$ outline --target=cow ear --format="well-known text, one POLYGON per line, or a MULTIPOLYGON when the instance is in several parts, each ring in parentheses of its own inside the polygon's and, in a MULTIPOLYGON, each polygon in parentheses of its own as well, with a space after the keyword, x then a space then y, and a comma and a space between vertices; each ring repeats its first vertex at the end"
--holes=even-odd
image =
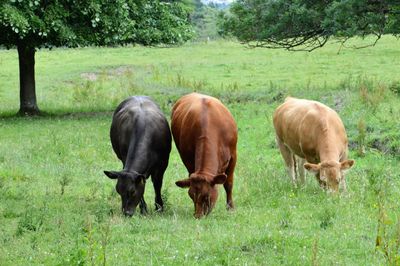
POLYGON ((113 171, 104 171, 104 174, 110 178, 111 179, 116 179, 121 175, 117 172, 113 171))
POLYGON ((305 163, 304 166, 304 167, 306 170, 315 174, 319 173, 320 169, 320 165, 318 164, 305 163))
POLYGON ((185 179, 177 181, 175 183, 178 187, 185 188, 190 187, 190 179, 188 178, 189 179, 185 179))
POLYGON ((227 175, 225 174, 220 174, 216 176, 215 176, 212 181, 211 184, 213 186, 217 184, 224 184, 227 178, 227 175))
POLYGON ((348 170, 354 165, 355 161, 353 160, 346 160, 342 162, 341 163, 341 170, 344 171, 348 170))

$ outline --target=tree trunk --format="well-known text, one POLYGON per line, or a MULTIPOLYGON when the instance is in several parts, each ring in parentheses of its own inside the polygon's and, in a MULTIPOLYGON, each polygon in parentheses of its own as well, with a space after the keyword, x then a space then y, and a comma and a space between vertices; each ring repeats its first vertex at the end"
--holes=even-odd
POLYGON ((19 63, 20 92, 20 109, 18 113, 21 115, 25 115, 29 116, 33 115, 37 115, 40 113, 39 109, 37 105, 35 87, 35 48, 20 43, 17 47, 18 51, 19 63))

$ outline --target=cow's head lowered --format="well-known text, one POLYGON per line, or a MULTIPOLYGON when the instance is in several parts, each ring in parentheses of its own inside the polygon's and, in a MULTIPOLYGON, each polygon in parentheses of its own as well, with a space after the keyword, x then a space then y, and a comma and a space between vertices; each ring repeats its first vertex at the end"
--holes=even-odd
POLYGON ((195 209, 195 213, 194 214, 195 218, 199 218, 210 213, 216 202, 218 197, 218 191, 216 185, 225 183, 227 177, 225 174, 221 174, 217 175, 210 179, 206 179, 205 177, 194 174, 191 174, 189 178, 177 181, 176 185, 182 188, 189 188, 188 194, 193 201, 195 209))
POLYGON ((310 172, 315 173, 323 187, 329 190, 327 191, 338 192, 339 190, 339 184, 343 182, 345 183, 345 178, 344 174, 346 170, 350 169, 354 164, 354 160, 346 160, 342 162, 328 161, 317 164, 307 163, 304 164, 304 168, 310 172))
POLYGON ((117 179, 116 190, 121 196, 122 204, 122 212, 127 216, 132 216, 135 212, 135 210, 140 201, 143 196, 145 187, 145 176, 136 172, 132 172, 122 171, 118 172, 112 171, 104 171, 105 175, 112 179, 117 179))

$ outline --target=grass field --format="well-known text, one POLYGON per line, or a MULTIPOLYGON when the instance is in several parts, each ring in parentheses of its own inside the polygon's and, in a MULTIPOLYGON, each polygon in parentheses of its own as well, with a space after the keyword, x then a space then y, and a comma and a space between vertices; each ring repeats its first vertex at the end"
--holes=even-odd
POLYGON ((0 50, 0 265, 263 265, 398 265, 400 261, 400 173, 400 40, 386 36, 374 47, 359 50, 343 49, 338 53, 340 45, 333 43, 311 53, 290 52, 279 50, 250 49, 235 43, 222 41, 205 44, 192 44, 177 48, 150 48, 136 47, 39 50, 36 57, 36 74, 38 103, 45 116, 30 118, 13 116, 18 110, 18 63, 16 50, 0 50), (202 221, 193 219, 193 205, 186 191, 175 186, 174 181, 186 177, 187 173, 174 146, 164 179, 163 194, 167 205, 164 214, 154 213, 154 196, 151 180, 147 185, 145 198, 152 211, 146 216, 123 217, 120 208, 120 199, 114 188, 115 182, 104 175, 102 170, 119 170, 122 166, 112 151, 109 135, 112 111, 126 96, 143 94, 152 96, 169 118, 172 104, 181 96, 192 91, 202 92, 220 98, 230 109, 239 126, 238 161, 235 173, 234 196, 236 210, 228 213, 224 207, 225 195, 222 187, 216 209, 202 221), (346 127, 350 143, 350 158, 356 159, 356 165, 347 175, 348 193, 340 196, 328 195, 320 189, 313 177, 309 175, 305 187, 294 188, 285 173, 283 161, 275 145, 271 115, 287 95, 318 100, 334 108, 340 115, 346 127))

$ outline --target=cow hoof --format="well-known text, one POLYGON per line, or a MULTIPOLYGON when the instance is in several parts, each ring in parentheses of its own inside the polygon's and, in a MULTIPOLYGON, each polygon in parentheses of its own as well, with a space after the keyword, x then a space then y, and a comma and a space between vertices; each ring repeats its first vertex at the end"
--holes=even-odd
POLYGON ((233 211, 235 208, 233 203, 228 203, 226 206, 227 210, 229 211, 233 211))
POLYGON ((143 208, 142 210, 141 208, 141 215, 147 215, 148 213, 147 208, 143 208))
POLYGON ((133 211, 124 211, 125 218, 126 217, 132 217, 134 213, 133 211))
POLYGON ((163 206, 160 205, 156 203, 155 206, 155 211, 158 212, 163 212, 164 209, 163 206))

